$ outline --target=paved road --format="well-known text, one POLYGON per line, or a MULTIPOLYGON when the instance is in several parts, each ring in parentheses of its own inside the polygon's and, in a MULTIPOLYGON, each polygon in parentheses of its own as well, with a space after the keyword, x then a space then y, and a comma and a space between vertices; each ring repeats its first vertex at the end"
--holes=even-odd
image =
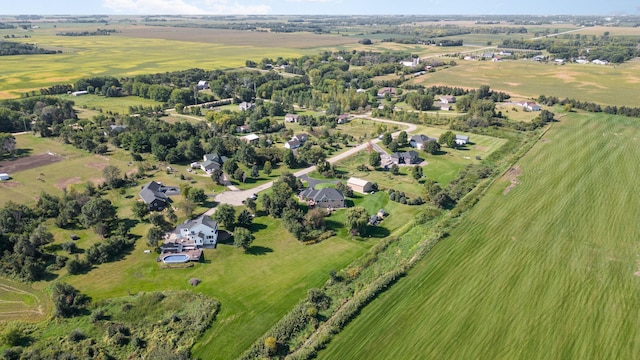
MULTIPOLYGON (((268 182, 247 190, 231 191, 225 191, 216 195, 214 199, 219 204, 223 203, 235 206, 238 206, 242 205, 242 201, 253 195, 270 188, 273 184, 273 181, 268 182)), ((366 143, 361 144, 333 157, 329 158, 328 161, 332 164, 349 157, 367 148, 370 141, 373 145, 381 141, 377 139, 373 139, 366 143)), ((365 114, 361 115, 356 115, 355 118, 368 119, 380 122, 388 123, 404 127, 407 127, 403 130, 409 133, 415 131, 417 127, 416 125, 395 121, 370 117, 370 114, 365 114)), ((294 172, 293 175, 297 177, 307 174, 315 170, 317 166, 310 166, 310 167, 294 172)), ((205 212, 205 215, 212 215, 215 211, 216 207, 214 207, 205 212)), ((402 129, 392 134, 396 137, 402 129)))

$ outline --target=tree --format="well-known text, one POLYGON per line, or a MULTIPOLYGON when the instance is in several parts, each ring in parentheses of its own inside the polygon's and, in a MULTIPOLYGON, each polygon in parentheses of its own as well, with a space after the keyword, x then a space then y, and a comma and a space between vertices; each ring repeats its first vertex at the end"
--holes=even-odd
POLYGON ((449 131, 445 132, 445 133, 441 134, 438 140, 438 143, 441 144, 447 145, 448 147, 452 148, 456 147, 457 144, 455 140, 456 140, 456 136, 453 132, 449 131))
POLYGON ((304 223, 306 228, 313 230, 324 230, 326 225, 324 218, 327 212, 322 209, 318 208, 314 208, 307 213, 304 218, 304 223))
POLYGON ((190 217, 191 217, 192 214, 196 207, 196 204, 189 200, 186 200, 180 203, 180 207, 185 215, 185 216, 190 217))
POLYGON ((223 163, 223 171, 229 175, 231 175, 238 169, 237 162, 234 160, 230 159, 223 163))
MULTIPOLYGON (((15 153, 16 147, 16 143, 15 138, 12 134, 8 133, 0 133, 0 156, 4 155, 6 153, 12 155, 15 153)), ((2 114, 0 114, 0 119, 2 119, 2 114)))
POLYGON ((103 176, 107 185, 112 188, 116 188, 120 186, 122 182, 121 173, 120 169, 113 165, 107 165, 103 170, 103 176))
POLYGON ((132 208, 133 215, 137 218, 142 221, 147 214, 149 214, 149 209, 147 204, 142 201, 135 201, 132 208))
POLYGON ((90 300, 87 296, 81 293, 72 286, 65 283, 57 282, 53 284, 52 293, 52 299, 54 306, 54 315, 60 317, 71 317, 79 313, 90 300))
POLYGON ((391 171, 393 175, 398 175, 400 174, 399 167, 398 165, 394 163, 391 167, 391 171))
POLYGON ((244 209, 238 214, 236 226, 237 225, 238 226, 247 228, 250 227, 253 221, 253 216, 251 212, 245 209, 244 209))
POLYGON ((164 232, 161 228, 157 226, 153 226, 148 230, 147 235, 147 243, 149 246, 156 247, 158 246, 158 244, 163 237, 164 236, 164 232))
POLYGON ((424 111, 430 109, 434 101, 433 96, 426 94, 422 94, 415 92, 411 92, 406 95, 406 102, 416 110, 424 111))
POLYGON ((391 134, 392 133, 387 132, 383 134, 382 143, 386 146, 388 146, 393 140, 391 134))
POLYGON ((415 165, 412 169, 412 177, 417 180, 418 180, 423 177, 423 170, 421 166, 417 165, 415 165))
POLYGON ((395 152, 397 151, 399 146, 397 141, 393 140, 395 141, 390 142, 388 146, 388 148, 391 152, 395 152))
POLYGON ((247 198, 245 202, 245 205, 251 212, 255 214, 257 206, 255 201, 254 199, 250 197, 251 198, 247 198))
POLYGON ((238 227, 233 233, 234 243, 235 246, 241 248, 246 252, 249 247, 255 238, 253 234, 247 229, 242 227, 238 227))
POLYGON ((437 143, 439 142, 433 141, 426 141, 424 145, 424 150, 429 153, 433 155, 437 154, 440 150, 440 144, 437 143))
POLYGON ((401 131, 398 136, 396 140, 398 144, 398 145, 403 146, 407 144, 408 140, 408 136, 406 132, 405 131, 401 131))
POLYGON ((102 222, 108 222, 114 218, 116 214, 115 208, 108 199, 96 198, 92 198, 81 207, 80 223, 87 228, 102 222))
POLYGON ((232 177, 233 179, 239 181, 243 181, 243 183, 245 178, 245 174, 244 172, 241 168, 238 168, 233 172, 232 177))
POLYGON ((290 168, 294 168, 297 164, 295 156, 291 150, 287 149, 286 149, 284 153, 283 161, 285 165, 289 167, 290 168))
POLYGON ((150 223, 154 225, 155 226, 161 227, 165 222, 164 216, 160 213, 154 213, 150 215, 149 218, 150 223))
POLYGON ((381 158, 380 153, 379 153, 376 151, 372 151, 369 156, 369 163, 371 166, 376 167, 380 166, 381 162, 381 158))
POLYGON ((217 208, 214 214, 214 219, 223 225, 227 230, 233 230, 235 219, 236 219, 235 214, 235 209, 231 205, 225 204, 220 204, 217 208))
POLYGON ((346 214, 346 224, 353 235, 357 234, 361 235, 365 234, 366 229, 369 219, 369 217, 364 207, 356 206, 358 207, 348 208, 346 214))
POLYGON ((272 170, 272 165, 271 161, 267 161, 264 163, 263 170, 263 171, 267 176, 271 174, 272 170))
POLYGON ((358 42, 363 45, 372 45, 372 41, 369 39, 367 38, 365 38, 358 41, 358 42))
POLYGON ((253 165, 251 169, 251 173, 250 174, 252 178, 258 178, 259 176, 259 171, 257 165, 253 165))
POLYGON ((188 194, 187 199, 197 204, 199 203, 203 203, 207 199, 207 195, 205 193, 204 189, 198 188, 191 188, 188 194))

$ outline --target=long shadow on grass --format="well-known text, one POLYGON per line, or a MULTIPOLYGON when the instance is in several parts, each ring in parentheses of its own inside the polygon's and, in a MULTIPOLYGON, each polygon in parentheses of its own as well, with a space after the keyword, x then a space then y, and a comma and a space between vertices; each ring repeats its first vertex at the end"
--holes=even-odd
POLYGON ((263 224, 253 223, 249 226, 249 230, 253 233, 257 232, 261 230, 263 230, 267 228, 267 226, 263 224))
POLYGON ((251 246, 251 247, 247 249, 247 254, 256 255, 256 256, 261 255, 265 255, 268 253, 272 253, 273 249, 267 247, 259 246, 251 246))
POLYGON ((367 229, 367 237, 382 238, 384 238, 390 235, 390 231, 386 228, 378 226, 368 226, 367 229))

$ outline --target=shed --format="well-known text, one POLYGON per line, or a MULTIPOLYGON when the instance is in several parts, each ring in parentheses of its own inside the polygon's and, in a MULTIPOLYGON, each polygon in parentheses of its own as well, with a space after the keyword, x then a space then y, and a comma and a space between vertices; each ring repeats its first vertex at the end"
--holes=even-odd
POLYGON ((0 173, 0 181, 5 181, 10 179, 10 176, 6 173, 0 173))
POLYGON ((347 182, 347 186, 348 186, 353 190, 360 193, 368 193, 372 191, 373 187, 372 183, 366 180, 358 178, 352 177, 350 178, 349 178, 347 182))

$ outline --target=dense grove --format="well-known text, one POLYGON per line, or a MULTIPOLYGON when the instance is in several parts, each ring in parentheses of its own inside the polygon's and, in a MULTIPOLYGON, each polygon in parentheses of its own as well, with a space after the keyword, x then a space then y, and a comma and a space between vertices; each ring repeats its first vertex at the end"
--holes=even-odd
POLYGON ((45 54, 52 54, 61 53, 61 51, 53 50, 49 50, 37 47, 35 44, 24 43, 4 41, 0 41, 0 56, 17 55, 22 55, 45 54))

